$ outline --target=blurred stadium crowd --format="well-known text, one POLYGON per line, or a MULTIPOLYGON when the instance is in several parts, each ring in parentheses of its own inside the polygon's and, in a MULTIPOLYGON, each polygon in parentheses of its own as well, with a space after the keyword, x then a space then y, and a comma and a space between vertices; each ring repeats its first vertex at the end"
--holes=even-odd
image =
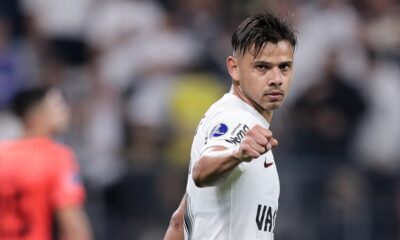
POLYGON ((73 120, 68 133, 60 138, 76 151, 88 193, 86 208, 97 240, 144 240, 161 239, 168 224, 169 217, 177 206, 185 190, 191 140, 198 122, 208 106, 229 89, 230 81, 225 69, 225 57, 231 53, 230 36, 237 24, 249 14, 272 8, 291 21, 299 33, 292 92, 283 108, 275 114, 272 131, 281 143, 275 152, 280 172, 281 189, 280 206, 276 235, 279 240, 378 240, 400 239, 400 0, 286 0, 282 1, 242 0, 232 1, 220 0, 2 0, 0 6, 0 139, 18 137, 20 125, 7 109, 14 92, 25 86, 45 83, 60 87, 64 91, 73 110, 73 120))

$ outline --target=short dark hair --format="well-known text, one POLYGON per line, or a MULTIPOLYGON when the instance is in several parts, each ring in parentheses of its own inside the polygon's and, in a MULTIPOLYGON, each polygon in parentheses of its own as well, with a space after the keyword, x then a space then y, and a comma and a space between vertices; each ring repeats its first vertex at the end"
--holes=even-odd
POLYGON ((38 86, 34 87, 28 88, 23 89, 16 93, 14 97, 12 102, 11 109, 15 115, 21 118, 22 119, 24 119, 29 112, 42 101, 50 90, 52 88, 45 86, 38 86))
POLYGON ((266 13, 257 14, 248 18, 241 23, 237 28, 233 34, 231 42, 234 51, 239 53, 243 56, 246 52, 251 50, 254 46, 254 52, 250 53, 254 56, 257 56, 259 52, 265 43, 270 42, 275 44, 281 41, 285 40, 289 42, 295 49, 297 42, 296 32, 288 22, 281 18, 269 12, 264 12, 266 13))

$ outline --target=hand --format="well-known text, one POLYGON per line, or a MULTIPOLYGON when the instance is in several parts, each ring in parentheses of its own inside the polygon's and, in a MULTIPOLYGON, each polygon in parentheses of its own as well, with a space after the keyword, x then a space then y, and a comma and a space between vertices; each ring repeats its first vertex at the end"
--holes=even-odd
POLYGON ((239 147, 237 154, 239 160, 242 161, 249 162, 256 158, 257 158, 266 152, 278 145, 278 141, 274 138, 272 132, 268 129, 264 128, 259 125, 255 125, 246 132, 246 135, 239 147))

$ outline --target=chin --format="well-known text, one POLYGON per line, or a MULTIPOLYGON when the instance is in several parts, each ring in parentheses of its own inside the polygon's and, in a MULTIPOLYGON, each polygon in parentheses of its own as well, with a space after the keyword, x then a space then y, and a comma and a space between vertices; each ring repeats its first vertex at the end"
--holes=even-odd
POLYGON ((55 132, 58 134, 62 134, 67 131, 68 127, 68 124, 66 123, 60 123, 60 124, 54 127, 55 132))
POLYGON ((263 108, 266 110, 275 110, 281 107, 282 103, 283 102, 273 102, 275 103, 271 103, 265 104, 267 105, 263 108))

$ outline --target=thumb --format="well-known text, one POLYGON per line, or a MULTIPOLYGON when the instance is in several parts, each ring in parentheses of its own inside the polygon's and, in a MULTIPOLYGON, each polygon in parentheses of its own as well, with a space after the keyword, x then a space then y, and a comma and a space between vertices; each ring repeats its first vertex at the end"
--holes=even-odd
POLYGON ((278 145, 278 141, 274 138, 271 138, 269 142, 268 142, 266 147, 267 151, 270 150, 278 145))
POLYGON ((271 147, 276 147, 278 145, 278 141, 274 138, 270 138, 272 139, 268 142, 271 144, 271 147))

